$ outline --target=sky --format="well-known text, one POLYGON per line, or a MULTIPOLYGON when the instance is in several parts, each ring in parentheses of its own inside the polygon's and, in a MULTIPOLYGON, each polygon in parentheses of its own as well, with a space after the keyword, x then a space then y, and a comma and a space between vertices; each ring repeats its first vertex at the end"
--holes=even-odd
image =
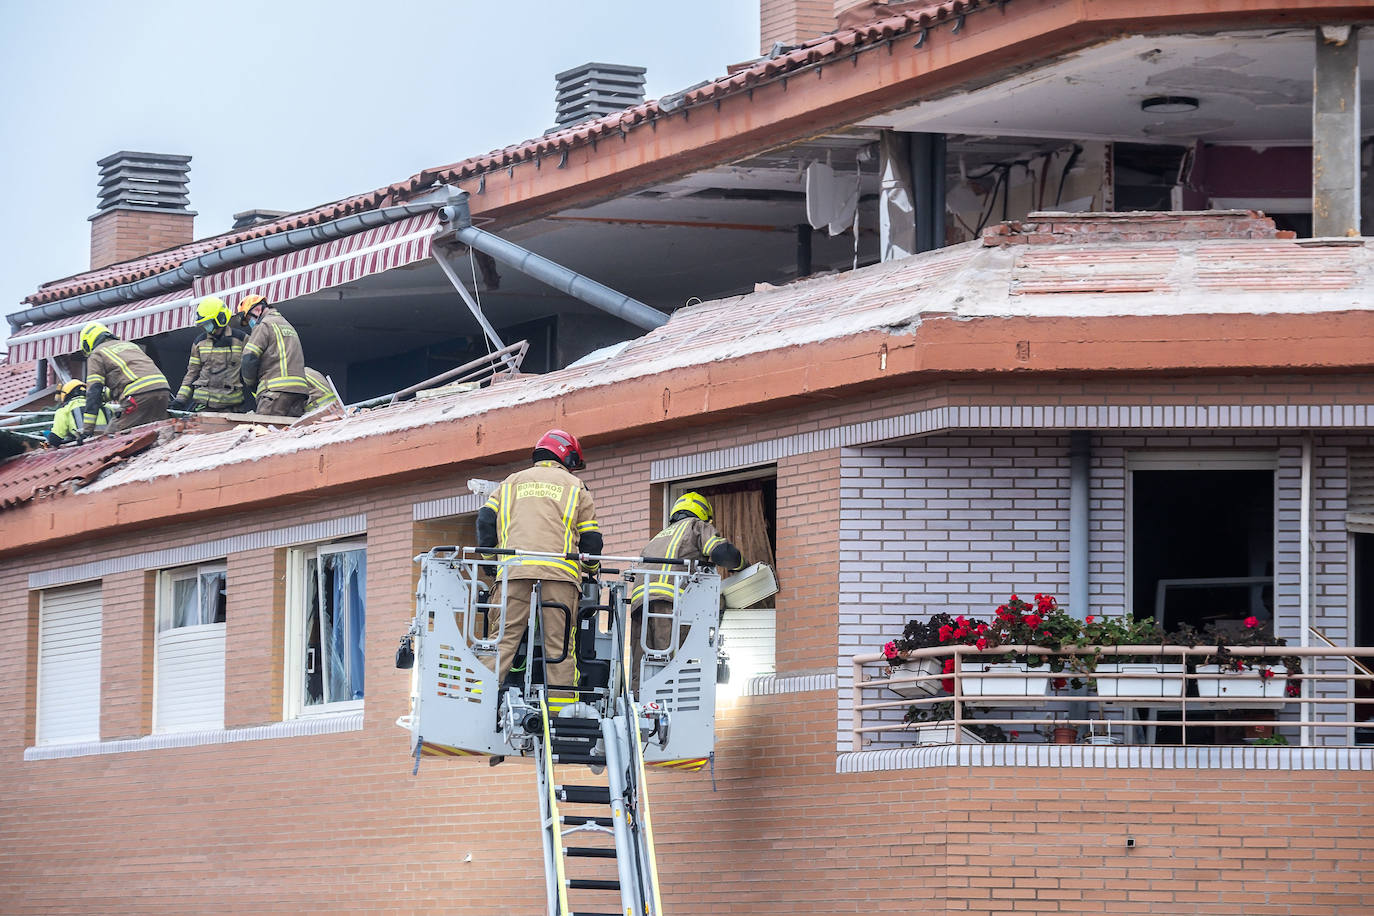
POLYGON ((757 0, 691 0, 687 3, 634 0, 522 0, 514 4, 495 0, 237 0, 233 4, 160 0, 0 0, 0 179, 7 185, 7 218, 0 222, 0 315, 15 311, 39 285, 89 268, 90 217, 97 204, 97 160, 120 150, 192 155, 189 194, 197 239, 228 230, 235 212, 256 208, 295 211, 380 187, 415 173, 539 136, 554 123, 554 73, 592 60, 646 67, 646 96, 651 99, 724 74, 727 66, 759 55, 759 17, 757 0))

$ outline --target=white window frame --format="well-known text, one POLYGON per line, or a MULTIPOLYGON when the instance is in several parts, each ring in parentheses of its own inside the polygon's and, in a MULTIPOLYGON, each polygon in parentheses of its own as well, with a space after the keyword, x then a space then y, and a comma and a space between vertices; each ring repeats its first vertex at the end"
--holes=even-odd
POLYGON ((171 627, 168 619, 175 609, 174 588, 177 582, 193 579, 197 582, 198 605, 202 600, 201 587, 204 575, 224 575, 227 599, 227 563, 221 561, 166 569, 159 572, 156 598, 154 691, 152 734, 209 729, 221 730, 224 726, 225 667, 224 663, 227 622, 171 627), (199 709, 192 713, 164 708, 163 690, 169 688, 168 656, 173 650, 204 654, 210 661, 202 677, 188 679, 187 686, 201 697, 199 709))
MULTIPOLYGON (((726 611, 721 627, 726 652, 731 655, 731 687, 736 691, 748 678, 776 674, 777 606, 770 608, 754 608, 726 611), (766 638, 768 642, 759 653, 749 653, 757 661, 752 664, 740 664, 744 658, 731 653, 731 637, 734 636, 736 647, 742 643, 744 630, 756 630, 748 645, 753 646, 756 639, 766 638), (758 637, 757 630, 771 629, 770 637, 758 637)), ((663 520, 665 525, 672 506, 681 495, 689 491, 743 481, 771 479, 777 484, 778 469, 775 463, 732 472, 669 482, 665 489, 663 520)))
MULTIPOLYGON (((306 570, 308 561, 332 554, 361 550, 366 552, 366 538, 353 538, 340 541, 294 547, 288 550, 284 649, 283 718, 287 720, 315 716, 327 716, 358 712, 364 709, 365 699, 336 701, 312 705, 305 705, 305 671, 304 659, 307 639, 305 631, 307 586, 306 570)), ((367 583, 364 578, 363 587, 365 596, 367 583)))
POLYGON ((102 582, 98 581, 41 590, 39 594, 39 614, 36 676, 35 746, 56 745, 100 741, 100 733, 103 603, 102 582), (95 601, 94 626, 88 620, 85 630, 72 634, 88 643, 83 647, 84 656, 64 658, 61 663, 51 658, 45 658, 44 643, 53 624, 47 605, 61 593, 69 595, 78 591, 93 592, 95 601), (83 693, 73 705, 70 696, 64 696, 64 707, 75 705, 86 710, 75 730, 45 737, 45 718, 57 704, 49 692, 61 688, 66 692, 79 680, 70 675, 74 671, 81 675, 78 689, 83 693), (45 682, 51 676, 53 684, 45 682))
POLYGON ((1134 471, 1214 471, 1263 470, 1272 472, 1273 543, 1271 549, 1275 570, 1274 583, 1277 594, 1279 546, 1279 458, 1277 450, 1228 450, 1178 449, 1127 452, 1125 471, 1124 539, 1125 545, 1125 589, 1124 602, 1128 619, 1142 609, 1146 616, 1154 616, 1155 608, 1135 609, 1134 584, 1135 570, 1134 541, 1134 471))

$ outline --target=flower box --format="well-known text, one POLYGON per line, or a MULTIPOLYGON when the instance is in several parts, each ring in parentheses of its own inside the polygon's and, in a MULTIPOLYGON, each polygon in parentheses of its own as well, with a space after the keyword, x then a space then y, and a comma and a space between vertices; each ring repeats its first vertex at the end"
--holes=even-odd
MULTIPOLYGON (((956 735, 955 726, 951 723, 945 724, 923 725, 917 729, 918 741, 919 745, 944 745, 956 743, 956 735)), ((962 737, 959 743, 970 744, 982 744, 987 742, 964 726, 960 726, 962 737)))
POLYGON ((1261 677, 1261 668, 1248 668, 1238 672, 1231 668, 1224 669, 1218 665, 1197 665, 1196 673, 1202 675, 1224 674, 1222 678, 1205 678, 1197 680, 1198 696, 1202 698, 1234 698, 1251 699, 1262 698, 1283 701, 1285 697, 1288 669, 1284 664, 1267 666, 1272 673, 1270 678, 1261 677))
POLYGON ((1183 696, 1185 666, 1181 663, 1148 662, 1144 663, 1098 663, 1096 667, 1096 675, 1111 674, 1140 676, 1102 677, 1096 681, 1097 696, 1104 698, 1125 697, 1176 698, 1183 696))
POLYGON ((935 657, 926 657, 893 665, 889 689, 900 696, 907 698, 939 695, 942 691, 940 679, 903 683, 895 683, 905 679, 928 675, 941 675, 943 671, 943 662, 935 657))
POLYGON ((1048 690, 1049 676, 997 677, 978 677, 968 672, 995 673, 1017 673, 1025 675, 1031 670, 1024 662, 996 663, 964 662, 962 686, 964 696, 969 697, 1001 696, 1024 697, 1044 696, 1048 690))

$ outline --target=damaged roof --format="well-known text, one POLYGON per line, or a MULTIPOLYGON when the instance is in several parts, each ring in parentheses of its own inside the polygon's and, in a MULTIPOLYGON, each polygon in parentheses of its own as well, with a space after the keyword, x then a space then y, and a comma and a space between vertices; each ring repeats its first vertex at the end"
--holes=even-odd
POLYGON ((63 492, 64 485, 69 489, 92 480, 104 470, 148 448, 158 439, 159 427, 152 424, 123 434, 97 439, 81 446, 31 452, 0 462, 0 508, 10 508, 33 499, 63 492))

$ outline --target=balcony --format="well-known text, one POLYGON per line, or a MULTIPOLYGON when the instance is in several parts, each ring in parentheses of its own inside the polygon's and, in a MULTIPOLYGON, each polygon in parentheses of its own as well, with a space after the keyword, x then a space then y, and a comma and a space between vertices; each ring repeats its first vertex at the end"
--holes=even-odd
POLYGON ((1374 647, 1228 647, 1245 671, 1223 671, 1202 663, 1219 653, 1216 646, 1134 645, 1052 649, 1020 646, 1015 651, 1053 659, 1042 667, 984 670, 985 664, 1006 661, 1008 646, 989 651, 962 645, 913 650, 907 661, 893 669, 881 653, 854 656, 852 674, 853 697, 849 725, 853 751, 889 750, 932 745, 998 744, 1021 745, 1084 744, 1102 747, 1162 747, 1185 748, 1255 746, 1332 749, 1374 743, 1374 647), (1290 674, 1278 663, 1281 656, 1300 660, 1302 673, 1290 674), (1130 667, 1115 665, 1117 656, 1131 658, 1130 667), (944 671, 948 660, 953 658, 953 671, 944 671))

